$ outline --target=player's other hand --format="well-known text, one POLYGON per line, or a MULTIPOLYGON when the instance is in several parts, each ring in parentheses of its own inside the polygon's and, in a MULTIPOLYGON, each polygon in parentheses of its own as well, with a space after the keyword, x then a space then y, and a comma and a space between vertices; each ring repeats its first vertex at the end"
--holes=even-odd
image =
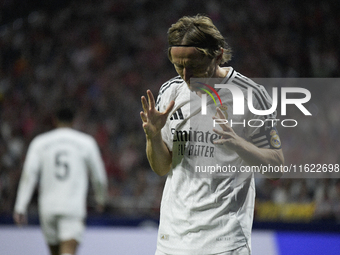
MULTIPOLYGON (((236 134, 232 128, 228 123, 219 124, 219 125, 222 129, 223 130, 213 129, 213 131, 222 137, 213 141, 214 144, 221 144, 225 145, 229 148, 236 151, 239 148, 243 141, 243 139, 236 134)), ((217 108, 217 113, 219 118, 213 115, 213 119, 222 119, 226 119, 223 113, 220 108, 217 108)))
POLYGON ((20 226, 28 224, 27 223, 27 219, 26 215, 21 213, 16 213, 16 211, 13 215, 14 222, 18 225, 20 226))
POLYGON ((153 95, 151 91, 147 89, 147 94, 148 100, 143 96, 141 97, 141 101, 143 109, 140 113, 141 118, 143 122, 142 126, 147 137, 148 138, 152 138, 159 134, 161 130, 164 126, 167 118, 172 109, 173 109, 175 102, 173 101, 170 102, 167 108, 164 112, 160 112, 156 110, 155 105, 155 100, 153 95))

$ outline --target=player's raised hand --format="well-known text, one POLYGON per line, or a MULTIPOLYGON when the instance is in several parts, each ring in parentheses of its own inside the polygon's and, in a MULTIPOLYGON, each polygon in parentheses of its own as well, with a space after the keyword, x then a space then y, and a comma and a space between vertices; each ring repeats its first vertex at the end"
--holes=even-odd
POLYGON ((156 110, 155 105, 155 100, 153 95, 151 91, 147 89, 147 94, 148 100, 143 96, 141 97, 141 101, 143 109, 140 113, 141 118, 143 122, 143 124, 142 125, 145 133, 148 138, 152 138, 158 134, 159 134, 161 130, 164 126, 167 118, 172 109, 173 109, 175 102, 173 101, 170 102, 167 108, 164 112, 160 112, 156 110))
MULTIPOLYGON (((223 144, 227 146, 231 149, 235 150, 241 145, 239 144, 243 142, 243 139, 237 135, 229 124, 224 122, 220 124, 219 124, 222 129, 222 130, 217 129, 213 129, 214 132, 221 136, 221 138, 219 139, 214 140, 213 144, 223 144)), ((226 119, 223 113, 220 108, 217 108, 217 113, 219 117, 213 116, 214 119, 226 119)))

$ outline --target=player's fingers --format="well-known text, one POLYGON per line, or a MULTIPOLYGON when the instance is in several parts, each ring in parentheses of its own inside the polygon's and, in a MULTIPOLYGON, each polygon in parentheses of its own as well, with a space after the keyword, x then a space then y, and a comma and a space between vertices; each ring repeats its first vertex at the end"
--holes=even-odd
POLYGON ((143 95, 141 98, 142 107, 144 111, 144 113, 148 114, 149 110, 149 107, 146 99, 143 95))
POLYGON ((140 113, 141 118, 143 122, 147 122, 147 118, 146 114, 142 111, 140 113))
POLYGON ((217 109, 217 113, 219 117, 219 118, 223 119, 227 119, 226 118, 222 111, 219 107, 215 108, 217 109))
POLYGON ((231 128, 230 127, 227 122, 227 120, 223 119, 222 120, 218 118, 215 116, 211 117, 216 120, 218 120, 218 122, 217 122, 222 129, 223 131, 227 131, 231 128))
POLYGON ((173 108, 175 104, 176 103, 172 100, 169 104, 167 108, 164 113, 166 116, 170 113, 173 108))
POLYGON ((219 135, 223 137, 224 138, 228 138, 229 137, 228 132, 227 132, 223 130, 213 129, 214 132, 219 135))
MULTIPOLYGON (((230 131, 231 128, 229 124, 228 125, 228 121, 224 122, 219 123, 220 127, 225 131, 230 131)), ((216 108, 217 112, 217 113, 220 119, 226 120, 226 118, 224 114, 220 108, 218 107, 216 108)), ((212 117, 215 119, 217 119, 217 117, 215 116, 212 117)))
POLYGON ((149 90, 147 90, 148 100, 148 104, 149 102, 150 109, 154 109, 155 107, 155 100, 153 95, 151 91, 149 90))
POLYGON ((216 139, 218 140, 215 140, 214 139, 213 144, 224 144, 228 141, 225 139, 216 139))

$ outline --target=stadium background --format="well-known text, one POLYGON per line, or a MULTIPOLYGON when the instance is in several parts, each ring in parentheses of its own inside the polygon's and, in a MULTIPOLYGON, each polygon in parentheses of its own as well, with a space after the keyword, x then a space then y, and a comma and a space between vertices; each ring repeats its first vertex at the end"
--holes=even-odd
MULTIPOLYGON (((145 140, 139 115, 141 109, 140 98, 149 87, 156 95, 161 84, 176 74, 166 55, 166 31, 180 16, 201 13, 208 14, 226 38, 233 50, 233 60, 228 64, 249 77, 285 78, 296 77, 325 78, 337 78, 340 74, 339 64, 340 22, 338 1, 278 1, 252 0, 246 1, 182 1, 178 0, 164 1, 148 0, 54 1, 29 1, 9 0, 0 2, 0 220, 0 237, 2 230, 13 226, 12 215, 17 186, 28 144, 34 136, 51 129, 51 112, 56 102, 65 97, 77 105, 76 128, 94 136, 100 146, 109 179, 109 203, 103 215, 95 214, 92 193, 89 199, 88 226, 132 227, 143 226, 149 229, 157 226, 159 214, 159 205, 165 178, 159 177, 151 171, 145 156, 145 140)), ((340 218, 340 181, 336 179, 305 179, 257 180, 257 197, 254 227, 255 232, 270 231, 283 240, 301 240, 295 236, 301 234, 302 239, 314 232, 318 240, 330 235, 326 242, 335 239, 339 244, 340 218), (286 237, 289 232, 293 239, 286 237)), ((319 93, 312 93, 314 102, 328 110, 318 117, 318 124, 308 120, 298 132, 288 132, 284 129, 279 129, 287 163, 300 163, 303 158, 308 163, 314 160, 324 163, 339 163, 340 147, 338 132, 340 127, 338 90, 309 88, 319 93)), ((36 194, 29 209, 29 223, 34 226, 38 225, 36 194)))

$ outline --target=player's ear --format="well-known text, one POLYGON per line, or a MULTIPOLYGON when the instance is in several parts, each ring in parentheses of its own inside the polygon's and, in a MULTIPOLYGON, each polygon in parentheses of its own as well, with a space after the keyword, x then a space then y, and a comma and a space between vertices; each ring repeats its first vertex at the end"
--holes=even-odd
POLYGON ((219 55, 216 56, 216 62, 219 66, 222 60, 224 50, 221 46, 219 55))

